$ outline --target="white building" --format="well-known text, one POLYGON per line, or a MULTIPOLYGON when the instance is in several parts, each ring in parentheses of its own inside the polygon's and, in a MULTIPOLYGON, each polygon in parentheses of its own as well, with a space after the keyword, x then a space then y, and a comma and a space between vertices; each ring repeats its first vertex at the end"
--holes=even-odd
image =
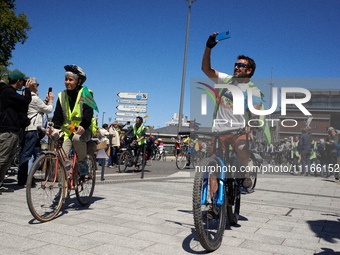
MULTIPOLYGON (((174 117, 173 118, 172 117, 170 121, 165 123, 166 128, 168 126, 178 126, 179 116, 179 114, 178 113, 174 113, 174 117)), ((188 120, 189 122, 188 116, 184 116, 186 117, 182 118, 182 126, 185 127, 189 127, 189 123, 188 120)))

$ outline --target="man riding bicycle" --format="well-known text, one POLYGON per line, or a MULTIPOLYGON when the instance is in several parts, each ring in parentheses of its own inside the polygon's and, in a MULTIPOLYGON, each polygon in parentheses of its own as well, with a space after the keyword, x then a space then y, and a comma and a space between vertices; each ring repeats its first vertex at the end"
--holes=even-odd
POLYGON ((139 168, 140 162, 138 162, 138 159, 145 143, 145 139, 146 135, 145 136, 146 128, 142 123, 143 123, 143 118, 141 117, 136 117, 136 122, 125 134, 122 138, 123 140, 125 136, 127 137, 133 135, 136 139, 137 144, 136 146, 135 153, 136 157, 135 166, 135 171, 139 171, 139 168))
MULTIPOLYGON (((81 96, 83 91, 83 86, 82 86, 86 79, 86 75, 83 70, 83 69, 75 65, 65 65, 65 85, 66 89, 58 94, 58 100, 52 121, 54 125, 52 129, 53 133, 57 133, 62 129, 72 124, 78 129, 74 130, 65 129, 63 133, 64 138, 63 143, 63 148, 66 154, 69 155, 73 145, 77 153, 78 157, 78 163, 80 167, 80 175, 86 175, 88 172, 88 166, 85 160, 87 153, 87 143, 96 133, 97 128, 95 119, 93 113, 93 108, 86 104, 80 103, 81 96)), ((93 94, 91 90, 91 94, 93 94)))
MULTIPOLYGON (((259 110, 262 102, 262 94, 260 91, 250 80, 253 75, 256 68, 256 65, 253 59, 242 55, 237 57, 238 59, 234 66, 234 71, 233 76, 222 73, 216 70, 211 67, 211 49, 219 42, 215 40, 217 33, 213 33, 208 39, 204 53, 202 63, 202 71, 213 81, 217 84, 221 84, 234 85, 241 89, 245 97, 246 104, 247 100, 247 89, 252 89, 254 109, 259 110)), ((239 125, 247 122, 252 118, 256 119, 259 116, 255 116, 248 111, 245 115, 234 115, 232 107, 233 105, 233 99, 231 93, 226 89, 220 88, 222 89, 216 89, 222 101, 222 105, 217 104, 214 112, 214 124, 212 130, 214 132, 219 132, 229 130, 234 128, 229 123, 235 123, 239 125), (226 122, 221 122, 215 121, 217 119, 229 120, 226 122)), ((247 134, 239 136, 228 135, 220 138, 222 142, 222 147, 224 151, 227 151, 226 142, 230 143, 239 160, 241 166, 247 166, 250 157, 249 142, 247 139, 247 134)), ((250 178, 245 178, 243 185, 244 188, 249 188, 252 184, 250 178)), ((217 183, 215 179, 215 182, 212 181, 212 193, 217 192, 217 183)), ((248 134, 251 128, 247 127, 245 129, 248 134)))

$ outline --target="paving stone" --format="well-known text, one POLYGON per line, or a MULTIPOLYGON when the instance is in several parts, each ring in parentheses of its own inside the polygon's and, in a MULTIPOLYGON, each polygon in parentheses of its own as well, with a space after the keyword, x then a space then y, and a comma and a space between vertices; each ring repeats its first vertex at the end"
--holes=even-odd
MULTIPOLYGON (((194 228, 192 206, 192 188, 193 178, 189 179, 176 179, 157 181, 137 181, 96 185, 94 202, 88 207, 80 206, 74 197, 65 203, 58 217, 49 222, 43 223, 34 220, 27 207, 25 189, 19 189, 13 193, 0 195, 0 241, 1 245, 0 254, 49 254, 49 255, 70 253, 75 254, 171 254, 206 253, 197 240, 194 228)), ((320 178, 296 177, 284 178, 267 176, 259 178, 255 192, 251 194, 242 194, 239 226, 226 227, 221 247, 212 254, 309 254, 340 251, 340 185, 324 181, 320 178)))

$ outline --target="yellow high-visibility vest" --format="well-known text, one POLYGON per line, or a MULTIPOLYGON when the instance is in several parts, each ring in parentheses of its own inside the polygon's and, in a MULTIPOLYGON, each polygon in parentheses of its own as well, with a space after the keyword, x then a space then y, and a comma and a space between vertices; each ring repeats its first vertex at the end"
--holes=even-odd
MULTIPOLYGON (((71 111, 67 93, 67 90, 61 91, 58 95, 62 109, 64 119, 64 123, 61 127, 61 129, 72 124, 75 126, 79 126, 79 125, 82 121, 83 107, 83 103, 79 103, 83 88, 81 88, 78 93, 75 105, 72 112, 71 111)), ((90 128, 94 136, 96 133, 97 127, 95 118, 92 116, 90 128)), ((64 141, 70 137, 72 133, 76 133, 71 131, 67 129, 64 132, 64 141)))

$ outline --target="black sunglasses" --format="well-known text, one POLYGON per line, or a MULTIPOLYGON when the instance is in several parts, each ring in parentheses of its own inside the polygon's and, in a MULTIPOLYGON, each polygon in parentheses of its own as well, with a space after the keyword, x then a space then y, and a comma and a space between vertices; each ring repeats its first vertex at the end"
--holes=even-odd
POLYGON ((234 67, 238 66, 236 67, 241 68, 245 68, 249 66, 242 63, 235 63, 234 67))

